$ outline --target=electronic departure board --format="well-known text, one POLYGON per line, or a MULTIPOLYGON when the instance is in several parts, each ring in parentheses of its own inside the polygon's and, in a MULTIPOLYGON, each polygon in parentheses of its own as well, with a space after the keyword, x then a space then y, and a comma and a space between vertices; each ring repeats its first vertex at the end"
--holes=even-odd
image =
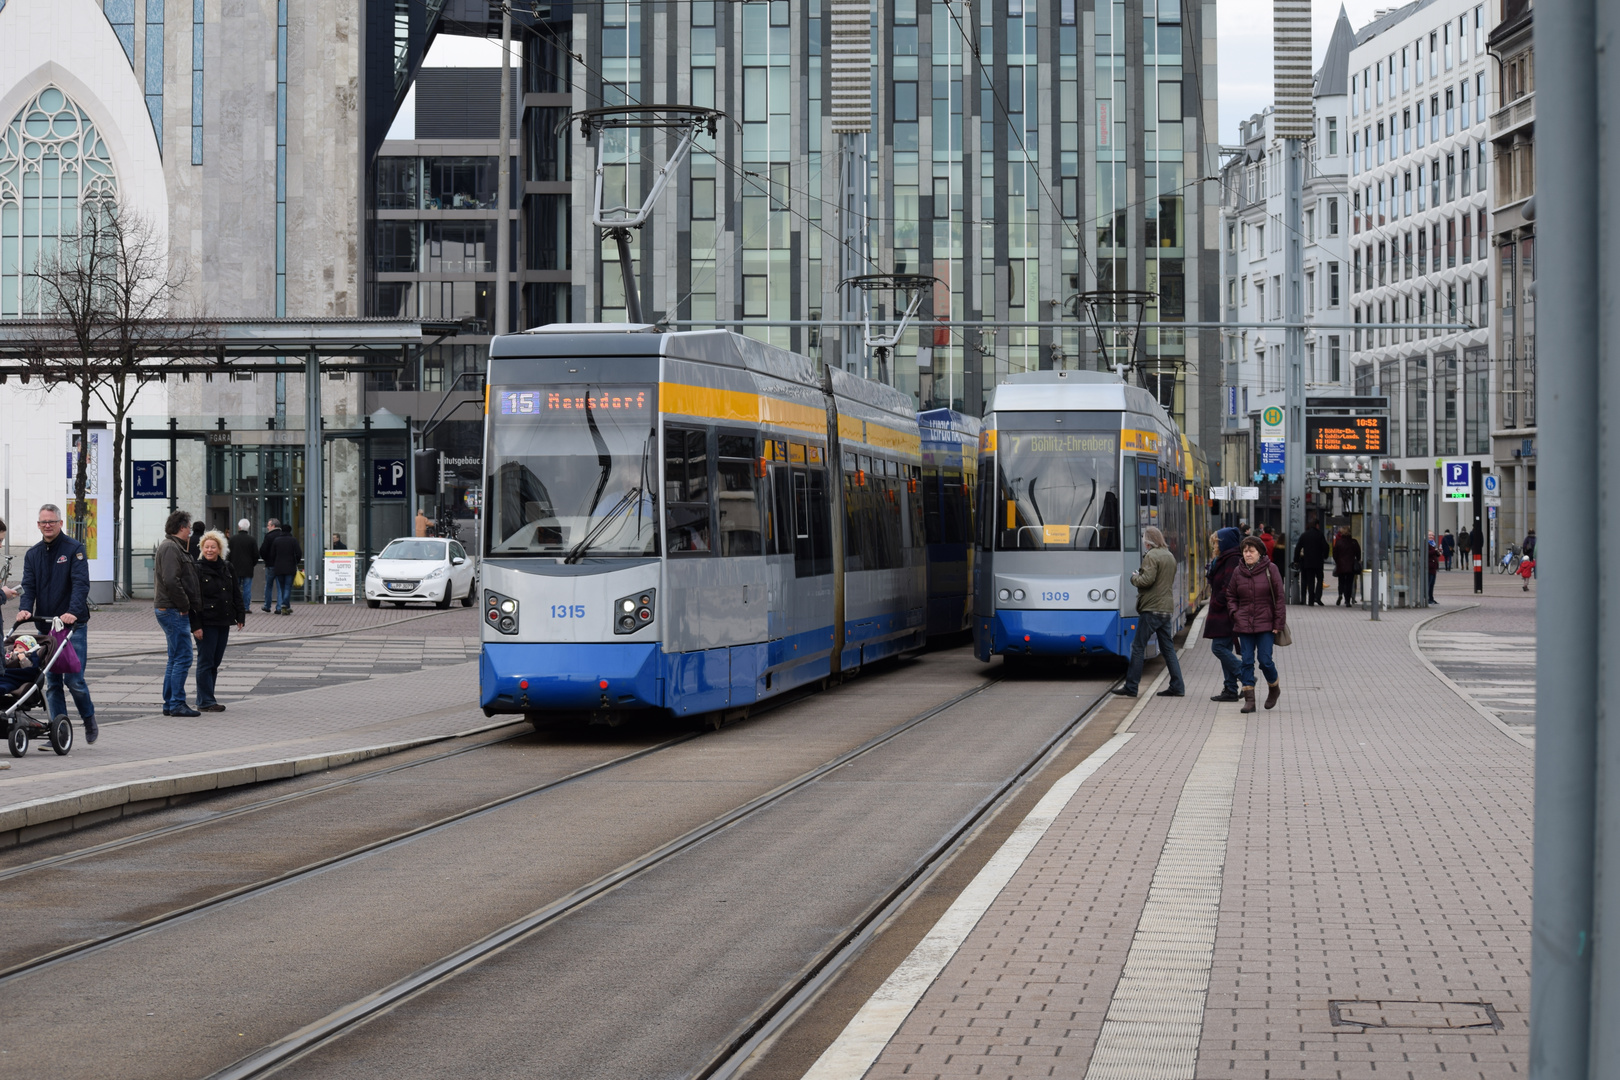
POLYGON ((1356 455, 1387 456, 1387 418, 1379 416, 1347 416, 1343 417, 1306 417, 1306 453, 1356 455))

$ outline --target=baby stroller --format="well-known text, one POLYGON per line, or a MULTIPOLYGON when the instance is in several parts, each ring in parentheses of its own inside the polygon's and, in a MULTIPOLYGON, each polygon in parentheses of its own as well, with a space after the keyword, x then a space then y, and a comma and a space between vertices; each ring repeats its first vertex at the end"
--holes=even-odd
MULTIPOLYGON (((34 664, 23 670, 13 667, 4 668, 5 684, 0 686, 0 720, 4 725, 9 750, 13 757, 22 757, 27 753, 31 739, 45 737, 58 755, 70 753, 74 740, 73 726, 67 717, 36 719, 32 714, 33 709, 44 712, 47 674, 54 669, 67 673, 78 670, 78 656, 65 656, 69 651, 69 632, 59 620, 52 620, 50 635, 40 642, 34 664), (28 678, 17 685, 16 679, 26 671, 28 678)), ((5 655, 11 657, 19 638, 26 637, 14 627, 3 639, 5 655)))

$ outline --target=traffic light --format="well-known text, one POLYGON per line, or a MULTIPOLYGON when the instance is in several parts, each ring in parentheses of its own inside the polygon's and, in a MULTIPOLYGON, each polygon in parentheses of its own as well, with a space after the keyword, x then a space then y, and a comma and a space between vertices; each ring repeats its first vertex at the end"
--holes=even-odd
POLYGON ((439 488, 441 451, 433 448, 414 451, 415 493, 419 495, 436 495, 439 488))

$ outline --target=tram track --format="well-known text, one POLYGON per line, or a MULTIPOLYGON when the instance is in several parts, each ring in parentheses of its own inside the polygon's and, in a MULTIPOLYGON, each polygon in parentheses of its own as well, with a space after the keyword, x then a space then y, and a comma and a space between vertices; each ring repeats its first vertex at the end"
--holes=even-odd
MULTIPOLYGON (((482 960, 516 944, 710 838, 769 807, 1001 682, 994 676, 931 707, 765 793, 690 830, 457 951, 384 988, 362 997, 213 1074, 208 1080, 247 1080, 271 1075, 287 1065, 340 1038, 344 1033, 479 964, 482 960)), ((972 828, 968 820, 953 832, 958 837, 972 828)), ((925 867, 919 867, 912 877, 919 877, 925 867)))

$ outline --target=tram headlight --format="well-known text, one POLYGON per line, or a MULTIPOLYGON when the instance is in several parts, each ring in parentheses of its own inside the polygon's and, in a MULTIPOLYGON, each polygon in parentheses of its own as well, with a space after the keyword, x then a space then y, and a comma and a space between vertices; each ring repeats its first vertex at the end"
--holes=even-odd
POLYGON ((652 622, 655 613, 656 589, 647 589, 616 600, 613 606, 615 635, 622 635, 635 633, 652 622))
POLYGON ((1007 589, 1001 589, 998 593, 998 599, 1005 601, 1009 600, 1011 597, 1011 592, 1007 589))
POLYGON ((1099 602, 1102 598, 1102 594, 1100 590, 1096 589, 1090 590, 1088 595, 1090 600, 1094 602, 1099 602))
POLYGON ((1108 589, 1104 591, 1103 597, 1107 601, 1113 602, 1117 597, 1117 592, 1113 589, 1108 589))
POLYGON ((1021 589, 1015 589, 1013 592, 1013 598, 1017 601, 1022 601, 1025 599, 1026 595, 1025 591, 1021 589))
POLYGON ((515 599, 490 590, 485 590, 483 608, 485 612, 485 624, 504 634, 517 634, 519 623, 518 612, 520 603, 515 599))

